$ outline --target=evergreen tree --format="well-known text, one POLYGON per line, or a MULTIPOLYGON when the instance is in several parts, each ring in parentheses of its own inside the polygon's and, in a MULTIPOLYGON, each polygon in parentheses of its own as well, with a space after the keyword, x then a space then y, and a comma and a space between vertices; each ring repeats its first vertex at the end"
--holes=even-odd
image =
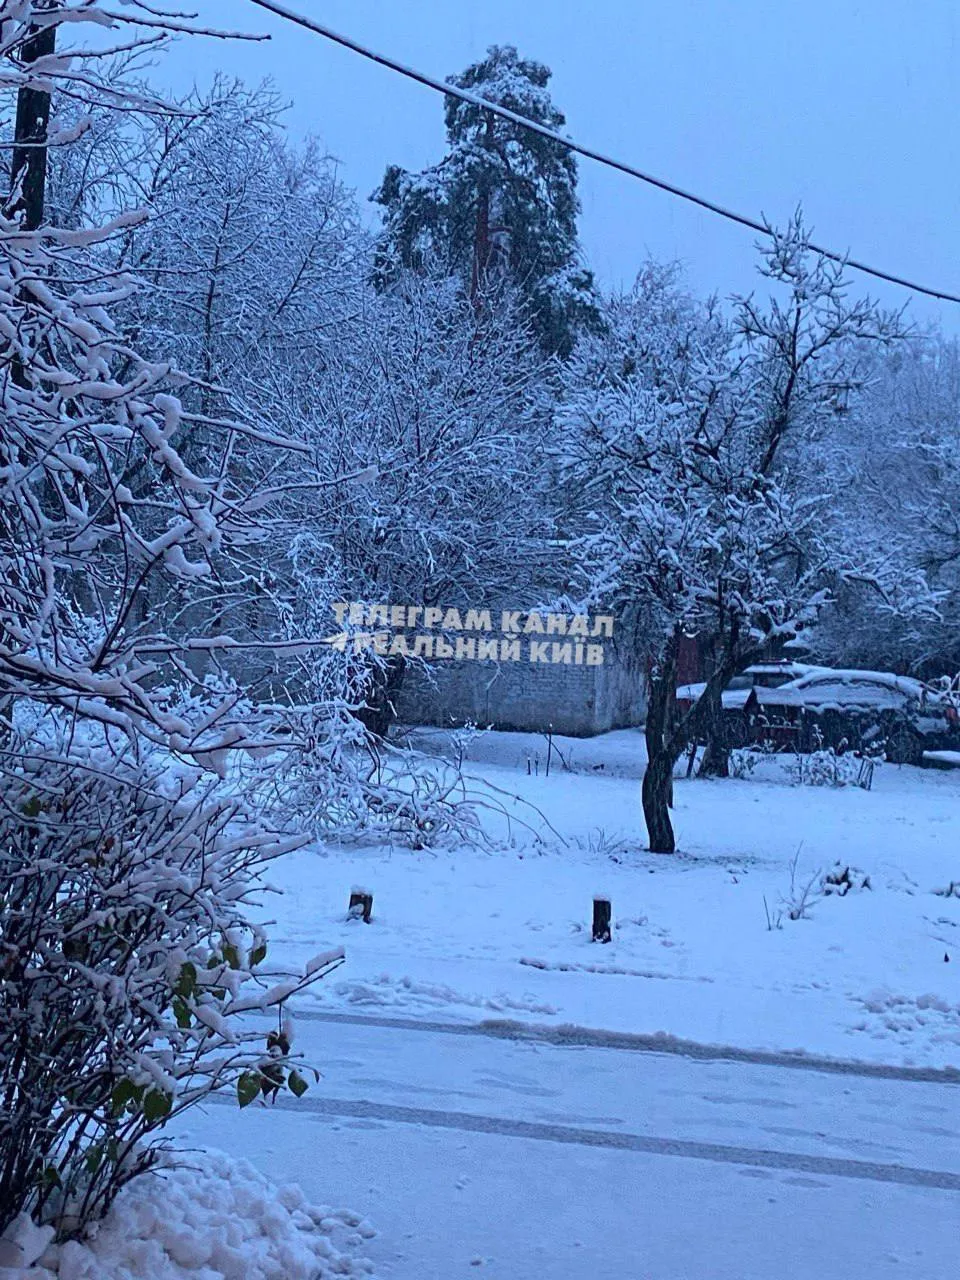
MULTIPOLYGON (((374 199, 384 207, 384 230, 375 265, 378 284, 387 284, 400 266, 419 267, 433 259, 458 276, 475 304, 505 287, 515 289, 545 349, 566 356, 572 348, 578 327, 596 325, 599 316, 591 273, 583 267, 577 236, 576 160, 566 147, 475 105, 448 96, 445 107, 448 151, 440 163, 420 173, 409 173, 396 166, 389 167, 374 199)), ((546 91, 551 71, 538 62, 520 58, 513 46, 491 46, 485 59, 447 81, 557 131, 566 121, 546 91)))

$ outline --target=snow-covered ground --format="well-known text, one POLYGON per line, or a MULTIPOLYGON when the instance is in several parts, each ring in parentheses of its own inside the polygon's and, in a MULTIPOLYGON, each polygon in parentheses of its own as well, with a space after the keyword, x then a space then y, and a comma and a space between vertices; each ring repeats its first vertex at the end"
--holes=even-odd
MULTIPOLYGON (((941 1280, 954 1273, 960 1182, 960 772, 883 766, 870 790, 792 785, 781 761, 763 760, 748 780, 676 781, 677 856, 645 853, 639 799, 644 737, 626 730, 588 741, 556 740, 551 749, 537 735, 485 734, 470 743, 466 765, 492 845, 414 852, 402 847, 307 848, 276 863, 271 878, 281 894, 268 900, 272 960, 295 963, 342 943, 347 962, 299 1004, 296 1046, 324 1075, 302 1099, 239 1110, 231 1098, 188 1113, 171 1127, 178 1146, 227 1152, 194 1158, 200 1169, 134 1183, 93 1241, 46 1254, 33 1279, 290 1280, 374 1273, 383 1280, 586 1279, 602 1273, 630 1280, 941 1280), (613 942, 589 941, 594 894, 613 899, 613 942), (372 923, 347 919, 348 896, 356 884, 374 893, 372 923), (822 895, 823 874, 847 868, 853 889, 822 895)), ((420 746, 447 751, 445 735, 419 732, 420 746)))
POLYGON ((688 1058, 589 1046, 559 1047, 476 1034, 304 1018, 299 1042, 324 1071, 324 1080, 298 1102, 238 1112, 224 1103, 184 1118, 185 1139, 229 1147, 280 1181, 296 1180, 313 1202, 336 1194, 375 1223, 379 1234, 362 1246, 382 1280, 527 1280, 588 1280, 599 1273, 626 1280, 943 1280, 955 1273, 957 1207, 960 1202, 960 1085, 688 1058))
MULTIPOLYGON (((878 770, 872 790, 791 785, 783 761, 764 761, 749 779, 707 782, 677 778, 674 818, 681 852, 673 857, 645 853, 638 791, 644 760, 642 733, 630 729, 587 741, 557 740, 546 777, 547 741, 534 735, 489 733, 471 743, 465 769, 510 816, 486 810, 485 822, 497 847, 415 852, 402 848, 304 850, 278 865, 272 878, 284 896, 270 900, 274 957, 301 961, 326 946, 345 944, 348 961, 314 996, 323 1007, 447 1019, 513 1019, 550 1025, 567 1024, 648 1035, 660 1032, 696 1042, 904 1064, 960 1067, 960 775, 888 765, 878 770), (608 946, 590 942, 591 898, 599 892, 613 899, 614 939, 608 946), (373 923, 345 920, 348 894, 356 882, 374 893, 373 923), (849 866, 860 889, 818 898, 820 875, 849 866), (811 900, 798 920, 789 916, 812 881, 811 900)), ((443 735, 423 734, 419 742, 443 749, 443 735)))

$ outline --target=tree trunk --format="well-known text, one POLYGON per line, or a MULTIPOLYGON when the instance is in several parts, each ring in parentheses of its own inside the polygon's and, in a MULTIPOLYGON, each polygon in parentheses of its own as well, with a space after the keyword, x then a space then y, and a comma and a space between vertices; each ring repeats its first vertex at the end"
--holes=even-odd
POLYGON ((673 800, 673 770, 677 760, 692 741, 706 737, 709 746, 700 774, 708 776, 712 768, 728 773, 728 752, 722 722, 722 693, 731 678, 761 656, 758 650, 738 648, 738 636, 735 631, 730 640, 731 647, 716 665, 703 693, 690 710, 681 716, 677 706, 677 653, 680 637, 678 630, 667 643, 658 673, 649 680, 649 702, 645 732, 648 758, 642 789, 643 807, 651 852, 675 853, 675 840, 669 813, 673 800), (715 765, 709 764, 712 744, 715 752, 715 765))
MULTIPOLYGON (((43 221, 47 167, 47 142, 51 100, 49 92, 28 86, 18 91, 14 141, 11 166, 11 191, 6 212, 8 217, 22 215, 22 225, 27 230, 36 230, 43 221)), ((23 45, 20 57, 21 63, 30 64, 55 52, 56 26, 37 30, 23 45)))
POLYGON ((673 729, 676 717, 677 647, 680 636, 676 635, 668 642, 661 669, 649 680, 649 700, 645 730, 648 761, 642 784, 642 804, 648 835, 648 846, 651 852, 675 853, 675 838, 669 812, 673 802, 673 769, 679 753, 675 748, 673 729))
POLYGON ((654 759, 650 760, 644 773, 642 788, 643 811, 648 834, 649 850, 654 853, 675 853, 675 838, 669 812, 672 795, 672 778, 673 762, 665 751, 661 750, 654 759))
MULTIPOLYGON (((488 175, 484 174, 479 192, 471 269, 470 300, 475 309, 479 310, 490 257, 490 213, 491 193, 488 186, 488 175)), ((494 137, 494 117, 489 113, 486 119, 484 144, 486 149, 492 149, 494 137)))
POLYGON ((700 713, 705 727, 703 735, 706 741, 706 749, 698 771, 698 777, 729 777, 729 749, 727 743, 726 727, 723 716, 722 695, 722 685, 709 683, 702 697, 703 705, 700 713))
MULTIPOLYGON (((10 191, 6 199, 5 216, 12 219, 20 213, 22 226, 29 231, 37 230, 43 220, 47 166, 47 141, 51 99, 49 92, 26 86, 18 91, 14 138, 10 172, 10 191)), ((56 25, 43 29, 32 28, 36 33, 23 43, 19 60, 26 65, 54 53, 56 44, 56 25)), ((11 697, 0 699, 0 748, 8 742, 13 729, 14 701, 11 697)), ((11 362, 11 378, 18 387, 28 388, 30 381, 20 356, 15 354, 11 362)), ((0 462, 8 461, 0 449, 0 462)))
POLYGON ((402 686, 406 665, 402 657, 387 658, 385 665, 374 668, 366 700, 366 705, 357 713, 357 717, 369 732, 378 738, 385 739, 396 716, 396 703, 402 686))

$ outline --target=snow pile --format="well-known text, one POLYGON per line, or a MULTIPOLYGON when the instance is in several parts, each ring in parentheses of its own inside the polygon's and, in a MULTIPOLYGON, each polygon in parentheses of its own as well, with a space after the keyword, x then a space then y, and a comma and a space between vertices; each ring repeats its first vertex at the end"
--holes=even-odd
POLYGON ((867 1016, 853 1027, 854 1031, 865 1032, 876 1040, 894 1040, 906 1048, 912 1048, 923 1040, 935 1045, 960 1046, 960 1002, 953 1002, 933 993, 926 993, 916 997, 903 995, 882 987, 863 997, 853 997, 854 1003, 860 1005, 867 1016))
POLYGON ((945 768, 960 768, 960 751, 944 750, 924 751, 922 758, 925 765, 937 766, 945 768))
POLYGON ((373 1265, 355 1253, 358 1246, 375 1233, 360 1215, 309 1206, 299 1186, 274 1187, 245 1160, 236 1161, 219 1152, 205 1152, 165 1153, 157 1172, 143 1175, 124 1188, 104 1220, 94 1225, 83 1242, 48 1245, 50 1232, 21 1219, 7 1233, 0 1280, 176 1280, 324 1280, 335 1277, 369 1277, 373 1265))
POLYGON ((501 993, 495 996, 476 995, 458 992, 443 984, 415 981, 409 976, 394 978, 385 972, 376 977, 363 981, 349 981, 336 984, 331 988, 331 993, 337 1000, 351 1004, 385 1006, 418 1004, 429 1007, 446 1007, 457 1005, 496 1011, 510 1010, 529 1013, 554 1015, 558 1010, 552 1005, 536 1001, 524 994, 513 996, 501 993))

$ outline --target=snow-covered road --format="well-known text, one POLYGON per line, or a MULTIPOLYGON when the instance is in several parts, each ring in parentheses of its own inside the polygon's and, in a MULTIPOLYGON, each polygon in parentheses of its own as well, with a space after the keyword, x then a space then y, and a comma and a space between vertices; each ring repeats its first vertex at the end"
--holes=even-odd
POLYGON ((582 1045, 577 1047, 308 1016, 298 1023, 298 1045, 325 1075, 301 1102, 239 1112, 219 1104, 182 1122, 191 1139, 246 1156, 272 1178, 298 1181, 312 1200, 343 1199, 380 1226, 383 1242, 365 1249, 392 1280, 451 1280, 470 1275, 576 1280, 602 1272, 632 1280, 804 1280, 811 1275, 848 1280, 942 1280, 954 1267, 960 1206, 960 1084, 887 1078, 582 1045))

